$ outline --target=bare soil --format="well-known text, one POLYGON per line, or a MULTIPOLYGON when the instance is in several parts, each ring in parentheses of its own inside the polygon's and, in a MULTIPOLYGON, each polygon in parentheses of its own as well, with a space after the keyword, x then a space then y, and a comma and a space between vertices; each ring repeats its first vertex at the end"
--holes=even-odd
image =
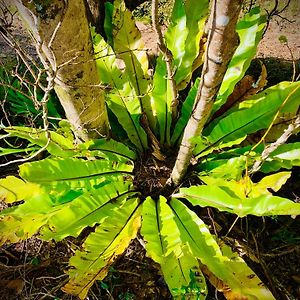
POLYGON ((274 58, 286 60, 300 60, 300 4, 298 0, 292 0, 290 6, 280 16, 274 16, 270 22, 268 29, 258 47, 257 57, 262 58, 274 58), (285 36, 287 40, 287 45, 279 40, 280 36, 285 36))

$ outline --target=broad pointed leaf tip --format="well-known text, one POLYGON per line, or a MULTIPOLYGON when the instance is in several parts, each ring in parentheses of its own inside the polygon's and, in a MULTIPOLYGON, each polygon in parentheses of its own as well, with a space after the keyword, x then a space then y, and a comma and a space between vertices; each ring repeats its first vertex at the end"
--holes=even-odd
POLYGON ((204 299, 207 293, 207 289, 205 279, 202 273, 197 259, 193 254, 189 246, 183 238, 184 232, 182 232, 176 221, 177 217, 173 210, 167 203, 166 198, 160 196, 159 201, 154 201, 149 196, 143 204, 141 235, 142 234, 146 243, 146 247, 147 255, 160 265, 162 271, 166 282, 174 299, 181 297, 188 297, 191 299, 204 299))
POLYGON ((256 53, 257 47, 262 37, 263 33, 266 23, 266 18, 261 14, 260 10, 257 6, 244 16, 237 24, 236 28, 239 36, 240 42, 229 64, 226 72, 215 103, 213 109, 213 113, 219 109, 221 105, 225 103, 228 97, 233 91, 235 86, 243 77, 256 53))
POLYGON ((170 204, 176 215, 177 225, 180 230, 182 238, 182 242, 189 246, 194 256, 198 258, 203 264, 201 268, 204 273, 216 288, 221 290, 228 299, 237 299, 232 297, 240 297, 238 299, 275 299, 269 290, 263 285, 261 281, 238 255, 233 253, 229 247, 225 245, 220 247, 217 243, 215 238, 209 231, 207 227, 198 216, 179 201, 175 201, 171 200, 170 204), (198 239, 194 239, 195 235, 198 239), (220 286, 220 281, 223 284, 220 286))

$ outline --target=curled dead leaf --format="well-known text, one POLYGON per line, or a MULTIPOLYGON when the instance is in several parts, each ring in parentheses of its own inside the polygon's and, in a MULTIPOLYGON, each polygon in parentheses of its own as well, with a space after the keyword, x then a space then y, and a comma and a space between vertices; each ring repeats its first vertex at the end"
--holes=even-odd
POLYGON ((266 86, 267 82, 267 71, 265 66, 260 60, 261 66, 261 74, 256 82, 255 81, 254 77, 253 77, 249 75, 244 76, 236 85, 234 90, 230 96, 228 98, 225 104, 216 112, 212 118, 213 119, 215 119, 227 112, 230 109, 239 103, 240 103, 254 95, 260 91, 266 86))

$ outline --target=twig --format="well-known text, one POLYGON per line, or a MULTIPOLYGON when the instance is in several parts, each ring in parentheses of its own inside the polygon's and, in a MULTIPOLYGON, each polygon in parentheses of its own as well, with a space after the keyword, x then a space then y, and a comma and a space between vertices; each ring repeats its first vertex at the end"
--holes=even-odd
POLYGON ((273 8, 270 13, 266 8, 265 10, 267 14, 267 20, 266 25, 264 29, 263 36, 264 36, 267 31, 269 27, 270 22, 273 15, 274 15, 277 10, 278 4, 278 0, 275 0, 275 3, 273 8))
POLYGON ((59 21, 55 29, 54 30, 52 35, 48 44, 48 47, 51 48, 53 42, 58 31, 60 27, 62 22, 60 21, 59 21))
MULTIPOLYGON (((269 257, 277 257, 282 256, 293 253, 294 252, 300 249, 300 246, 298 245, 297 245, 292 248, 288 250, 281 250, 280 252, 276 253, 268 253, 262 254, 262 256, 269 257)), ((285 247, 291 246, 289 245, 285 245, 285 247)), ((277 249, 273 249, 272 252, 275 252, 273 251, 277 249)))
POLYGON ((17 261, 19 259, 17 257, 5 249, 1 247, 0 250, 0 251, 4 252, 4 253, 12 258, 17 261))
POLYGON ((228 230, 224 237, 226 238, 231 231, 235 225, 236 223, 240 218, 241 217, 237 216, 228 230))
POLYGON ((61 282, 61 283, 52 289, 51 290, 50 292, 46 293, 40 298, 39 299, 39 300, 46 299, 48 297, 55 298, 56 300, 56 297, 51 295, 53 294, 52 293, 56 292, 58 290, 64 285, 68 282, 69 278, 66 279, 61 282))
POLYGON ((171 51, 166 47, 162 33, 160 29, 159 23, 158 20, 158 0, 152 0, 152 25, 158 39, 158 45, 160 50, 163 55, 164 59, 166 63, 167 71, 168 75, 168 79, 170 83, 172 95, 172 101, 171 106, 172 118, 173 122, 177 117, 178 96, 178 94, 176 84, 174 77, 174 72, 172 66, 173 61, 173 57, 171 51))
POLYGON ((285 144, 289 137, 299 128, 300 128, 300 114, 299 114, 293 123, 291 123, 281 136, 278 138, 276 142, 272 143, 265 148, 261 155, 261 158, 258 160, 256 160, 252 168, 248 173, 252 174, 258 171, 261 167, 263 163, 270 155, 273 152, 281 145, 285 144))
POLYGON ((269 12, 269 11, 265 9, 265 10, 267 14, 267 22, 263 33, 263 37, 268 29, 271 19, 273 16, 277 16, 282 19, 291 23, 295 22, 295 20, 290 20, 286 18, 281 16, 281 13, 284 12, 289 5, 291 0, 288 0, 285 6, 280 10, 278 10, 279 2, 278 0, 274 0, 274 5, 273 9, 269 12))
POLYGON ((282 9, 277 12, 279 14, 281 14, 289 5, 291 0, 288 0, 286 4, 282 9))
POLYGON ((48 130, 49 126, 49 123, 47 118, 48 114, 48 111, 47 104, 50 94, 50 93, 54 86, 55 74, 52 73, 50 68, 47 72, 48 78, 47 76, 48 83, 47 88, 46 86, 45 93, 41 101, 42 110, 43 110, 42 116, 44 127, 44 129, 47 140, 46 144, 36 152, 32 155, 26 158, 25 158, 9 161, 5 163, 0 165, 0 167, 8 166, 8 165, 16 163, 21 163, 26 162, 34 158, 44 151, 48 146, 51 140, 50 134, 48 130))
POLYGON ((29 55, 24 52, 22 48, 15 40, 12 36, 10 32, 8 31, 2 26, 1 28, 4 30, 0 30, 0 33, 3 38, 10 47, 14 49, 25 65, 34 79, 36 80, 36 75, 30 64, 30 63, 33 64, 34 67, 38 69, 38 67, 35 62, 29 55))
POLYGON ((36 280, 46 280, 44 279, 56 280, 60 278, 68 276, 67 274, 62 274, 56 277, 50 276, 44 276, 36 278, 36 280))
POLYGON ((218 237, 218 232, 215 225, 215 222, 212 216, 211 215, 211 210, 208 206, 207 211, 207 213, 209 218, 211 221, 214 233, 215 236, 218 237))
POLYGON ((291 23, 291 24, 296 22, 296 20, 289 20, 289 19, 278 14, 274 14, 283 20, 287 21, 287 22, 291 23))
MULTIPOLYGON (((5 102, 7 102, 7 98, 9 93, 7 88, 4 87, 4 95, 3 99, 0 103, 4 116, 9 126, 11 126, 11 123, 9 119, 8 114, 5 109, 5 102)), ((8 80, 9 82, 9 76, 6 70, 5 69, 4 67, 3 69, 8 80)), ((0 80, 0 87, 2 83, 0 80)), ((1 119, 1 123, 0 127, 2 125, 2 121, 1 119)), ((2 61, 1 64, 2 66, 2 61)))
POLYGON ((254 5, 255 3, 255 1, 253 0, 251 0, 249 5, 248 12, 249 13, 254 5))

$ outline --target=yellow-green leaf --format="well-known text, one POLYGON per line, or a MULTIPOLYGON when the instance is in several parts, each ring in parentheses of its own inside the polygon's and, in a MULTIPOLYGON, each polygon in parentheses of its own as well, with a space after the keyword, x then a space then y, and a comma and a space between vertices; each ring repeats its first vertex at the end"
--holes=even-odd
MULTIPOLYGON (((244 299, 241 297, 246 297, 246 299, 257 300, 271 300, 275 298, 267 287, 263 283, 255 273, 253 270, 251 270, 242 258, 238 256, 238 254, 233 252, 230 247, 225 244, 221 242, 221 247, 223 255, 229 258, 224 263, 226 267, 234 272, 235 277, 239 280, 240 284, 240 288, 233 288, 231 292, 231 296, 235 296, 237 298, 229 298, 232 299, 244 299)), ((227 290, 227 295, 225 294, 226 297, 228 294, 227 290)))
POLYGON ((141 36, 141 34, 137 27, 130 11, 127 9, 123 0, 116 0, 114 3, 114 9, 112 21, 113 23, 113 48, 118 58, 122 60, 125 65, 125 70, 130 82, 130 87, 134 90, 140 101, 143 110, 147 115, 151 126, 155 125, 150 102, 150 97, 148 96, 149 88, 148 82, 150 79, 148 73, 148 58, 145 46, 141 36))
POLYGON ((0 244, 6 243, 8 242, 13 243, 29 238, 38 232, 41 227, 45 225, 55 209, 50 198, 48 194, 41 192, 33 196, 27 201, 23 204, 9 208, 5 210, 0 213, 0 244))
POLYGON ((36 145, 42 147, 47 146, 46 149, 50 154, 60 157, 69 157, 73 155, 75 151, 73 151, 75 147, 72 140, 65 137, 53 131, 48 131, 49 137, 44 130, 29 127, 13 126, 12 127, 8 127, 4 129, 7 132, 12 136, 19 137, 27 140, 36 145))
POLYGON ((95 281, 104 279, 108 272, 109 267, 116 259, 119 255, 123 253, 128 246, 131 240, 136 237, 141 222, 140 211, 137 200, 133 199, 127 201, 124 206, 120 208, 117 204, 114 209, 113 209, 108 212, 108 217, 100 226, 96 228, 95 232, 89 235, 84 244, 82 251, 76 251, 75 255, 70 260, 71 269, 67 272, 70 277, 70 281, 64 286, 63 290, 66 292, 77 296, 81 299, 85 299, 89 289, 95 281))
POLYGON ((213 108, 213 112, 217 111, 223 103, 225 103, 229 95, 232 93, 237 82, 242 79, 252 60, 255 55, 258 44, 262 37, 264 28, 266 24, 266 17, 261 14, 259 7, 255 7, 240 20, 237 25, 237 32, 240 39, 240 43, 235 52, 230 62, 225 75, 223 82, 221 86, 215 103, 213 108))
POLYGON ((48 240, 50 239, 61 240, 67 236, 72 236, 77 237, 80 232, 87 226, 93 227, 96 223, 101 224, 107 217, 110 210, 115 209, 117 203, 121 207, 128 197, 132 197, 137 193, 132 190, 131 182, 121 181, 119 182, 112 182, 102 185, 101 187, 94 190, 88 191, 80 195, 73 200, 65 204, 58 207, 56 212, 50 217, 47 225, 41 231, 42 238, 48 240))
POLYGON ((176 0, 173 9, 169 26, 165 34, 166 43, 168 48, 172 53, 174 61, 174 68, 175 74, 174 78, 179 88, 184 89, 188 83, 191 76, 193 63, 199 54, 200 42, 204 29, 205 22, 208 15, 209 1, 188 0, 184 1, 180 0, 176 0))
POLYGON ((291 200, 271 195, 270 193, 265 193, 255 197, 251 196, 251 182, 246 183, 230 181, 226 182, 224 179, 222 184, 220 179, 214 184, 197 186, 193 186, 188 188, 181 188, 179 193, 173 195, 173 197, 187 199, 192 205, 196 206, 198 205, 202 207, 214 207, 221 211, 229 212, 238 215, 239 217, 243 217, 249 214, 259 216, 286 215, 300 215, 300 203, 296 203, 291 200))
POLYGON ((255 299, 270 300, 274 298, 268 289, 262 285, 262 283, 251 269, 249 269, 245 262, 236 255, 233 254, 229 256, 225 252, 222 253, 216 241, 200 218, 196 214, 190 210, 181 202, 171 200, 170 205, 177 217, 177 224, 183 236, 185 236, 184 240, 190 245, 192 252, 216 277, 220 279, 230 287, 231 291, 239 295, 243 299, 242 297, 247 297, 244 299, 255 299), (254 281, 247 280, 247 276, 253 277, 254 281), (259 298, 255 298, 257 294, 259 298))
POLYGON ((168 79, 166 63, 163 58, 162 54, 158 57, 153 80, 153 89, 151 95, 151 101, 155 116, 156 116, 159 135, 161 144, 170 144, 170 134, 172 118, 171 114, 172 92, 170 81, 168 79))
POLYGON ((254 183, 251 190, 250 195, 252 197, 258 197, 263 194, 271 194, 271 192, 267 189, 271 189, 275 192, 277 192, 286 182, 290 177, 291 176, 291 172, 280 172, 275 174, 274 174, 267 176, 266 176, 257 183, 254 183))
POLYGON ((12 203, 18 201, 25 200, 34 195, 39 193, 40 189, 39 185, 34 183, 26 182, 16 177, 13 176, 9 176, 3 179, 0 179, 0 200, 1 200, 7 203, 12 203))
POLYGON ((34 162, 26 163, 20 166, 20 176, 26 180, 37 183, 50 190, 61 191, 66 191, 70 189, 90 189, 104 181, 113 178, 121 177, 124 175, 130 175, 133 169, 133 165, 100 159, 96 160, 88 160, 73 158, 67 158, 63 159, 57 158, 55 159, 46 159, 34 162))
MULTIPOLYGON (((132 86, 129 75, 132 72, 122 72, 119 68, 118 61, 115 53, 111 46, 107 44, 103 37, 95 33, 92 27, 92 30, 94 46, 96 65, 101 82, 108 85, 112 90, 106 94, 106 100, 109 107, 117 118, 119 122, 126 132, 131 142, 141 151, 145 148, 147 148, 147 137, 143 129, 140 124, 140 117, 142 112, 139 94, 132 86)), ((124 55, 131 56, 130 51, 125 50, 124 55)))

